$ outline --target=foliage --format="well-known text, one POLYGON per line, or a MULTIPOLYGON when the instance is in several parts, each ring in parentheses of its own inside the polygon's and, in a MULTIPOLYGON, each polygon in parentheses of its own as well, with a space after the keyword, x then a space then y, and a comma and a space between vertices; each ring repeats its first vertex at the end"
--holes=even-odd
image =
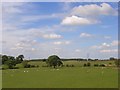
POLYGON ((16 62, 17 64, 22 62, 24 57, 24 55, 18 55, 20 56, 16 57, 16 62))
POLYGON ((120 59, 116 59, 114 60, 115 64, 115 65, 119 67, 120 65, 120 59))
POLYGON ((100 64, 99 66, 101 67, 105 67, 105 64, 100 64))
POLYGON ((72 64, 68 65, 67 63, 66 67, 74 67, 76 66, 72 64))
POLYGON ((86 64, 85 62, 84 67, 89 66, 87 67, 91 66, 91 63, 90 62, 87 63, 86 64))
POLYGON ((7 55, 3 55, 2 58, 2 64, 6 63, 4 62, 8 60, 8 56, 7 55))
POLYGON ((9 69, 13 69, 16 64, 15 61, 11 60, 9 60, 4 62, 6 63, 4 64, 8 65, 9 69))
POLYGON ((60 66, 63 65, 62 61, 60 59, 57 55, 51 55, 53 56, 49 56, 47 62, 46 60, 47 65, 51 67, 54 66, 55 69, 56 66, 60 66))
POLYGON ((95 67, 98 67, 100 65, 98 64, 94 64, 95 67))

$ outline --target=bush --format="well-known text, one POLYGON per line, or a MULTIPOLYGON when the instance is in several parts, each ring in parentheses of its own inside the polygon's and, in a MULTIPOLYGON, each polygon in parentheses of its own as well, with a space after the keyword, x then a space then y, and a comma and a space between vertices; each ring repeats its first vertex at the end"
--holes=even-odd
POLYGON ((105 64, 100 64, 99 66, 101 67, 105 67, 105 64))
POLYGON ((11 69, 19 69, 19 67, 14 67, 11 69))
POLYGON ((98 67, 100 65, 98 64, 94 64, 95 67, 98 67))
POLYGON ((89 66, 87 67, 91 66, 91 63, 88 62, 87 65, 85 62, 84 67, 89 66))
POLYGON ((91 66, 91 62, 90 64, 88 61, 87 66, 91 66))
POLYGON ((73 63, 71 66, 72 67, 74 67, 73 63))
POLYGON ((39 67, 39 65, 36 65, 36 67, 39 67))
POLYGON ((25 68, 30 68, 31 66, 32 65, 28 64, 23 67, 25 68))
POLYGON ((68 63, 66 66, 67 67, 69 67, 68 63))
POLYGON ((85 63, 84 66, 85 67, 88 65, 85 63))

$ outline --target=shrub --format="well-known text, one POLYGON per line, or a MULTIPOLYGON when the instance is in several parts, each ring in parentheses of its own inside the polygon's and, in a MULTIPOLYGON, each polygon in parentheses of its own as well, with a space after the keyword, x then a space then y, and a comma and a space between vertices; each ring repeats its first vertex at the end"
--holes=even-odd
POLYGON ((85 62, 84 67, 89 66, 87 67, 91 66, 91 63, 88 62, 87 65, 85 62))
POLYGON ((30 68, 30 66, 32 65, 28 64, 23 67, 25 68, 30 68))
POLYGON ((39 65, 36 65, 36 67, 39 67, 39 65))
POLYGON ((16 66, 11 69, 19 69, 19 67, 16 67, 16 66))
POLYGON ((99 66, 101 67, 105 67, 105 64, 100 64, 99 66))
POLYGON ((73 63, 71 66, 72 67, 74 67, 73 63))
POLYGON ((90 64, 88 61, 87 66, 91 66, 91 62, 90 64))
POLYGON ((88 65, 85 63, 84 66, 85 67, 88 65))
POLYGON ((98 64, 94 64, 95 67, 98 67, 100 65, 98 64))
POLYGON ((69 67, 68 63, 66 66, 67 67, 69 67))

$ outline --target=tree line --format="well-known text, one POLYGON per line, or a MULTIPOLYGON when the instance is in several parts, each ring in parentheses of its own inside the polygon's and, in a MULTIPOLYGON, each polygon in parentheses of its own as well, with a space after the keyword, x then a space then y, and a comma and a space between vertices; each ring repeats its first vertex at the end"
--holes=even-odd
POLYGON ((24 56, 25 55, 19 55, 16 57, 12 56, 2 55, 2 64, 7 65, 9 68, 10 69, 14 68, 15 65, 23 62, 24 56))
MULTIPOLYGON (((3 65, 7 65, 9 69, 15 69, 16 64, 21 64, 25 67, 24 68, 36 67, 40 67, 37 65, 31 65, 27 63, 30 61, 26 60, 22 60, 24 59, 24 55, 19 55, 16 57, 12 56, 2 55, 2 63, 3 65)), ((52 55, 48 57, 49 58, 45 60, 44 58, 43 61, 46 62, 47 66, 50 67, 54 67, 54 68, 62 66, 63 64, 62 60, 56 55, 52 55)))
MULTIPOLYGON (((2 63, 3 65, 7 65, 9 69, 14 69, 16 65, 16 64, 20 64, 21 63, 24 67, 25 68, 36 67, 40 67, 37 65, 38 66, 28 64, 29 61, 27 60, 22 60, 24 59, 24 55, 19 55, 16 57, 12 56, 2 55, 2 63)), ((63 61, 73 60, 82 61, 94 61, 91 59, 86 60, 88 59, 59 59, 61 58, 56 55, 52 55, 50 56, 46 59, 41 59, 44 63, 45 61, 47 65, 47 67, 53 67, 53 68, 65 66, 63 64, 63 61)), ((108 60, 114 60, 116 65, 119 66, 120 66, 120 60, 115 58, 112 58, 112 57, 108 60)), ((85 63, 84 66, 91 66, 90 63, 85 63)), ((70 67, 68 66, 73 67, 74 67, 74 65, 68 65, 65 67, 70 67)), ((96 66, 102 66, 100 65, 93 65, 96 66)), ((40 61, 40 59, 36 59, 38 60, 36 61, 40 61)), ((99 60, 97 59, 93 60, 95 61, 99 60)))

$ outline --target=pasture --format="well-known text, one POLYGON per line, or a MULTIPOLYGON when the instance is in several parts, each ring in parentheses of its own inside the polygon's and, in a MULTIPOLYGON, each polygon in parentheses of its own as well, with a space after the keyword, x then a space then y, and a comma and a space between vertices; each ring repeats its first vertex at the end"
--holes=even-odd
POLYGON ((64 65, 69 64, 73 64, 76 66, 74 67, 60 67, 56 69, 55 69, 48 67, 42 67, 42 65, 45 65, 45 62, 37 61, 33 61, 28 63, 38 65, 41 67, 35 68, 29 68, 13 69, 3 70, 2 73, 2 87, 5 88, 117 88, 118 86, 118 71, 116 67, 114 67, 114 62, 110 61, 96 61, 98 62, 91 61, 92 66, 95 63, 104 63, 109 64, 107 63, 112 63, 113 66, 111 67, 93 67, 95 66, 87 67, 83 67, 83 63, 85 63, 85 61, 81 62, 77 61, 64 61, 64 65))

